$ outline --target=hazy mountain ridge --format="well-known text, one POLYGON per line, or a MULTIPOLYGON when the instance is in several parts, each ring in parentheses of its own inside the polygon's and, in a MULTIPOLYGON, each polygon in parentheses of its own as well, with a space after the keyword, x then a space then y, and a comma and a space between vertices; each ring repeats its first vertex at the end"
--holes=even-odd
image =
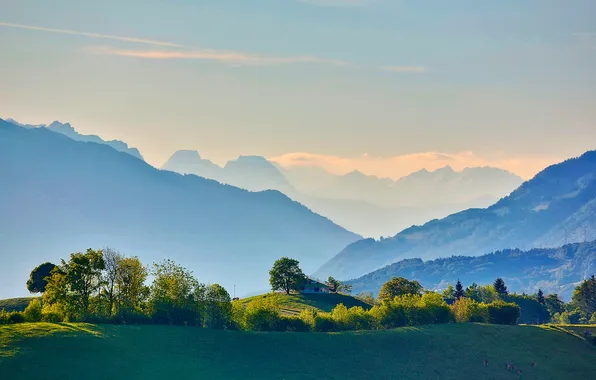
POLYGON ((340 176, 329 173, 320 168, 285 168, 260 156, 241 156, 236 160, 229 161, 223 168, 201 157, 197 151, 176 151, 161 168, 181 173, 190 173, 253 191, 272 189, 278 190, 313 210, 352 231, 368 236, 388 236, 417 223, 423 223, 434 218, 444 217, 455 212, 472 207, 487 207, 522 183, 520 178, 500 169, 490 168, 474 168, 458 172, 445 168, 432 172, 426 170, 414 173, 397 182, 390 179, 382 179, 356 171, 340 176), (413 193, 434 193, 428 197, 434 199, 426 204, 418 199, 407 206, 406 195, 399 196, 400 188, 404 189, 408 186, 414 188, 413 193), (380 201, 384 198, 403 198, 401 202, 380 201), (502 178, 507 178, 498 186, 491 184, 500 182, 502 178), (437 197, 440 192, 444 192, 445 196, 437 197), (397 186, 396 182, 405 184, 397 186), (484 191, 488 187, 492 190, 484 191))
POLYGON ((357 277, 402 259, 409 258, 429 259, 454 255, 475 255, 507 248, 529 249, 540 245, 559 246, 573 241, 569 235, 556 238, 554 231, 566 231, 566 220, 575 220, 574 229, 581 229, 585 240, 596 239, 596 226, 594 222, 594 200, 596 196, 596 151, 590 151, 577 158, 548 167, 509 195, 488 208, 466 210, 439 220, 433 220, 421 226, 413 226, 388 239, 377 241, 369 239, 351 244, 316 272, 318 277, 333 275, 344 279, 357 277))
POLYGON ((474 282, 478 284, 490 284, 498 277, 503 277, 510 291, 534 293, 540 288, 547 293, 557 293, 569 300, 576 284, 596 272, 596 241, 571 244, 556 248, 538 248, 527 251, 515 250, 505 250, 479 256, 457 256, 426 261, 419 259, 405 259, 350 281, 356 293, 364 291, 377 294, 384 283, 394 277, 404 277, 417 280, 425 287, 431 289, 445 289, 449 283, 453 285, 459 279, 466 287, 474 282))
POLYGON ((192 175, 183 175, 154 168, 142 161, 101 144, 78 142, 44 128, 32 129, 20 128, 0 120, 0 176, 3 184, 0 188, 0 248, 4 254, 17 258, 11 265, 0 267, 1 288, 13 293, 1 296, 22 295, 28 272, 42 261, 56 261, 74 251, 111 245, 131 255, 138 255, 147 263, 170 257, 193 269, 202 281, 220 282, 229 288, 236 284, 239 294, 267 287, 267 271, 275 259, 286 255, 298 258, 305 270, 312 271, 343 246, 358 239, 356 235, 311 212, 303 206, 277 191, 254 193, 192 175))
POLYGON ((13 119, 7 119, 6 121, 15 125, 29 129, 38 128, 46 128, 51 131, 59 133, 77 141, 98 143, 108 145, 121 152, 127 153, 141 160, 145 160, 137 148, 129 147, 127 143, 117 140, 113 140, 107 141, 95 135, 84 135, 79 133, 72 127, 70 123, 62 123, 58 121, 55 121, 48 125, 42 124, 38 125, 24 124, 20 123, 13 119))

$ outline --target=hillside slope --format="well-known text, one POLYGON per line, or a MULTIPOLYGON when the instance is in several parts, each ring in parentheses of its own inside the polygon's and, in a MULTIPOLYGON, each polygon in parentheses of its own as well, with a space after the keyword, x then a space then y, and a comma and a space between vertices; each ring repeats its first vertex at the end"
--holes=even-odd
POLYGON ((239 295, 267 287, 268 271, 274 260, 282 256, 296 257, 305 271, 312 271, 343 246, 357 240, 359 236, 347 231, 276 191, 253 193, 192 175, 185 176, 156 169, 138 159, 101 144, 77 142, 43 128, 26 130, 0 120, 0 246, 3 263, 0 267, 0 297, 18 296, 24 293, 29 271, 41 262, 50 261, 56 262, 71 252, 110 245, 130 255, 137 255, 147 264, 169 257, 192 269, 202 282, 219 282, 229 288, 236 284, 239 295))
POLYGON ((371 292, 376 295, 384 283, 394 277, 403 277, 419 281, 427 289, 444 289, 449 284, 454 285, 458 278, 466 287, 474 282, 478 284, 492 284, 497 277, 502 277, 511 292, 534 294, 540 287, 545 293, 556 293, 569 300, 576 284, 596 273, 596 241, 591 242, 571 244, 558 248, 544 249, 533 249, 528 251, 514 250, 506 250, 475 257, 467 256, 458 256, 425 261, 418 259, 410 259, 402 260, 348 282, 354 286, 354 292, 371 292))
POLYGON ((523 379, 590 379, 596 370, 596 348, 577 337, 559 331, 530 326, 507 326, 468 324, 449 324, 397 329, 388 331, 341 333, 251 333, 165 326, 97 326, 81 324, 24 324, 0 327, 0 371, 4 376, 21 380, 54 379, 109 379, 148 380, 169 378, 176 379, 284 379, 288 380, 353 379, 519 379, 517 375, 506 369, 504 363, 510 361, 523 371, 523 379), (486 358, 489 364, 485 369, 483 362, 486 358), (530 366, 534 360, 537 367, 530 366))
POLYGON ((348 295, 338 294, 291 294, 289 295, 281 293, 269 293, 246 298, 241 300, 245 306, 256 299, 269 298, 274 298, 279 304, 281 308, 281 312, 286 315, 297 315, 303 310, 309 308, 324 312, 329 312, 338 305, 342 304, 348 308, 358 306, 368 309, 372 306, 348 295))
POLYGON ((579 157, 548 167, 509 195, 488 208, 466 210, 439 220, 433 220, 421 226, 414 226, 403 231, 391 238, 380 241, 369 239, 359 241, 347 247, 314 274, 323 279, 329 275, 344 279, 355 278, 402 259, 411 258, 429 259, 454 255, 476 255, 508 248, 528 249, 545 245, 560 246, 570 242, 596 239, 596 151, 590 151, 579 157))

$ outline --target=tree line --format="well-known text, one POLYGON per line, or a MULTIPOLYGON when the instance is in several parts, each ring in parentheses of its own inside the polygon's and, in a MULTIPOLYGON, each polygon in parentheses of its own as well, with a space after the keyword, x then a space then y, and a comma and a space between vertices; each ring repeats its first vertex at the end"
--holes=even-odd
MULTIPOLYGON (((33 293, 42 293, 41 297, 32 301, 23 313, 0 311, 0 323, 82 321, 95 323, 138 324, 146 323, 195 326, 209 328, 260 331, 333 331, 379 329, 430 324, 476 322, 503 324, 517 324, 522 310, 532 309, 528 305, 536 303, 542 307, 560 323, 596 322, 596 280, 593 276, 578 286, 570 303, 565 305, 556 295, 544 295, 541 290, 533 296, 510 294, 504 281, 499 278, 491 285, 480 286, 473 283, 465 289, 460 281, 441 292, 425 290, 419 282, 400 277, 392 279, 383 285, 376 298, 371 294, 362 294, 355 296, 369 304, 370 308, 356 307, 348 308, 341 303, 328 313, 307 308, 297 316, 284 315, 276 297, 259 297, 245 304, 239 300, 232 300, 228 292, 218 284, 207 285, 199 282, 189 270, 171 260, 165 260, 147 267, 136 257, 127 257, 110 248, 74 253, 57 265, 45 263, 33 269, 26 287, 33 293), (570 319, 577 314, 581 315, 577 321, 570 319), (152 280, 150 285, 145 284, 150 276, 152 280)), ((300 269, 298 260, 282 258, 275 262, 270 272, 271 290, 289 293, 298 290, 306 278, 300 269)), ((342 283, 331 278, 327 282, 334 291, 351 290, 342 283)))

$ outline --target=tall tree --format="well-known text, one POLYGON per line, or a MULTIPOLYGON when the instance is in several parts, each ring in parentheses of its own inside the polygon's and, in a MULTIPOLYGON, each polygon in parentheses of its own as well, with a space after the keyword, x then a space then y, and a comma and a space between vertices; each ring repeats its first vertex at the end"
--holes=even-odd
POLYGON ((107 315, 111 316, 114 311, 114 305, 116 297, 116 285, 120 267, 120 263, 123 257, 118 251, 108 247, 103 250, 103 257, 105 265, 105 269, 103 273, 104 294, 107 300, 107 315))
POLYGON ((62 261, 62 269, 66 277, 68 286, 68 290, 73 296, 72 298, 78 306, 78 310, 86 314, 89 310, 89 302, 92 295, 100 289, 100 284, 101 274, 105 266, 103 258, 103 254, 101 250, 88 249, 85 253, 72 253, 68 262, 62 261))
POLYGON ((585 316, 590 317, 596 310, 596 278, 593 274, 589 279, 583 281, 580 285, 576 287, 574 292, 572 298, 571 304, 581 310, 585 316))
POLYGON ((458 280, 455 287, 454 296, 455 299, 458 300, 462 297, 464 296, 464 290, 462 285, 459 279, 458 280))
POLYGON ((565 303, 561 300, 559 298, 557 294, 549 294, 545 299, 545 304, 552 318, 556 313, 560 313, 564 312, 565 307, 565 303))
POLYGON ((228 327, 231 316, 231 298, 227 290, 218 284, 213 284, 206 288, 204 300, 204 326, 210 328, 215 328, 219 329, 228 327))
POLYGON ((541 289, 538 289, 538 291, 536 295, 536 298, 539 303, 543 305, 545 305, 545 301, 544 294, 541 289))
POLYGON ((137 257, 126 257, 119 260, 119 265, 115 282, 118 292, 117 296, 119 307, 129 310, 139 309, 142 303, 147 298, 149 291, 145 284, 148 275, 148 271, 147 267, 143 265, 137 257))
POLYGON ((154 263, 152 274, 155 278, 151 287, 151 296, 149 302, 150 309, 154 317, 158 321, 163 323, 166 322, 172 324, 197 324, 199 310, 195 295, 195 291, 199 284, 198 280, 193 276, 192 272, 177 264, 172 260, 167 259, 160 263, 154 263))
POLYGON ((502 278, 497 278, 494 283, 493 285, 494 289, 498 295, 502 297, 507 295, 508 293, 508 291, 504 281, 502 278))
POLYGON ((327 282, 327 283, 329 286, 330 291, 336 293, 341 285, 341 282, 333 277, 329 276, 327 282))
POLYGON ((378 298, 380 302, 393 300, 396 296, 409 295, 407 294, 416 295, 420 295, 423 288, 421 284, 417 280, 409 281, 408 279, 401 277, 394 277, 383 285, 379 293, 378 298))
POLYGON ((45 292, 46 287, 48 280, 48 278, 51 274, 51 272, 57 265, 47 262, 38 266, 31 271, 29 280, 27 282, 27 289, 32 293, 41 293, 45 292))
POLYGON ((273 291, 282 290, 289 294, 291 290, 298 290, 300 286, 305 280, 305 276, 299 266, 299 261, 287 257, 283 257, 277 260, 276 260, 272 268, 269 272, 270 276, 270 283, 273 291))

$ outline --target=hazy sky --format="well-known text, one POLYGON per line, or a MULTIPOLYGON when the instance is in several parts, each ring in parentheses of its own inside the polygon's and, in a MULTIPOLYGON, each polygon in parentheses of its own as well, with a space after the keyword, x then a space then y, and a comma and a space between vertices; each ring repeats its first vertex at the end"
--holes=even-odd
POLYGON ((369 174, 396 177, 421 167, 495 165, 528 177, 546 164, 596 148, 596 0, 435 0, 141 0, 63 1, 0 0, 0 117, 11 117, 26 123, 70 122, 82 133, 123 140, 140 149, 149 163, 159 166, 177 149, 195 149, 219 163, 242 154, 264 155, 285 164, 316 164, 337 172, 359 169, 369 174))

